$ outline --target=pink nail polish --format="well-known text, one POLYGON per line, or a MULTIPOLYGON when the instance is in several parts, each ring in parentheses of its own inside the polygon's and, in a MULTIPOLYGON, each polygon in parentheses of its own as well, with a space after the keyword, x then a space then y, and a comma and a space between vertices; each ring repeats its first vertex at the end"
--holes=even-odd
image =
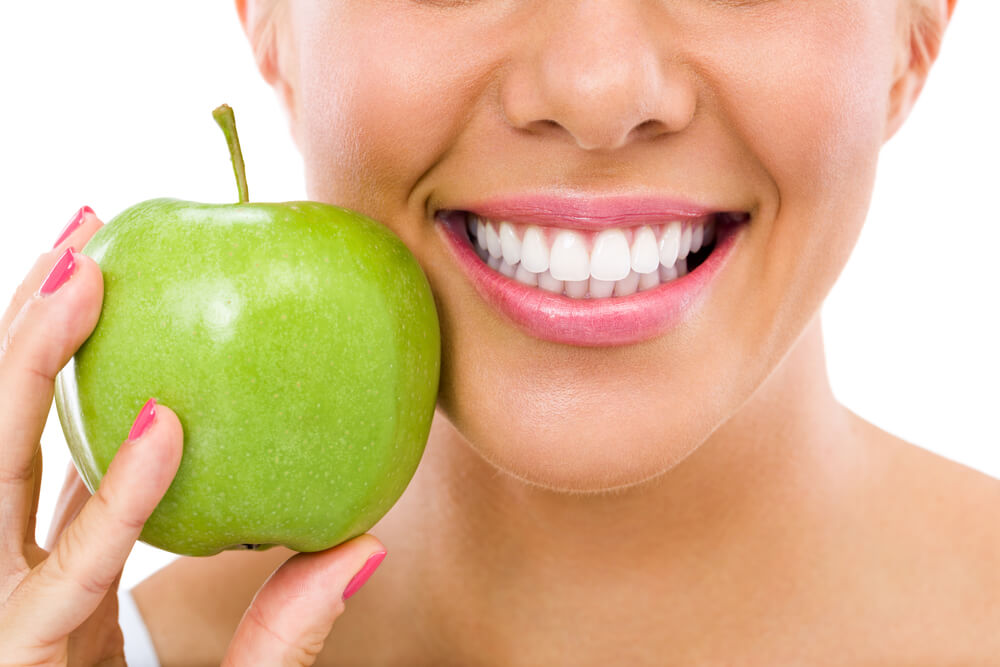
POLYGON ((88 206, 82 206, 74 215, 63 230, 58 239, 52 247, 54 249, 76 230, 82 223, 87 213, 94 214, 94 212, 92 208, 88 206))
POLYGON ((343 592, 342 599, 346 600, 358 591, 374 572, 386 556, 386 551, 382 550, 371 555, 361 569, 351 580, 343 592))
POLYGON ((141 437, 153 422, 155 417, 155 410, 156 402, 154 398, 150 398, 140 411, 133 424, 128 435, 128 440, 133 441, 141 437))
POLYGON ((39 290, 39 294, 46 296, 52 294, 62 286, 72 275, 75 271, 76 267, 76 262, 73 247, 68 247, 62 254, 48 274, 39 290))

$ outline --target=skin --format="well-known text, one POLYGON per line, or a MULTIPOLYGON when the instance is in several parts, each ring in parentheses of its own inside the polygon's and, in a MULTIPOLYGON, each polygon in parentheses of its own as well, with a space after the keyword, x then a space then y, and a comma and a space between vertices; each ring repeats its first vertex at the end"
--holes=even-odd
MULTIPOLYGON (((168 407, 159 404, 145 431, 125 437, 96 493, 92 497, 72 467, 69 471, 44 548, 36 543, 34 529, 43 467, 39 441, 53 399, 54 378, 94 328, 101 310, 103 283, 100 267, 91 258, 78 254, 57 288, 49 289, 52 268, 70 249, 82 247, 102 223, 94 214, 81 211, 74 229, 48 252, 41 254, 0 318, 0 435, 0 611, 0 665, 124 665, 123 638, 118 623, 117 589, 123 565, 145 522, 170 484, 182 457, 183 435, 179 419, 168 407)), ((254 602, 248 600, 211 663, 227 665, 276 664, 313 664, 333 623, 345 608, 341 593, 371 554, 385 548, 373 535, 362 535, 327 551, 295 555, 253 584, 254 602)))
MULTIPOLYGON (((441 3, 292 1, 285 3, 237 2, 263 74, 283 100, 305 163, 310 197, 356 208, 386 223, 408 244, 428 274, 441 315, 444 349, 438 412, 422 466, 399 504, 373 530, 391 551, 385 566, 338 622, 321 657, 328 664, 575 664, 679 662, 765 664, 807 658, 814 664, 840 661, 849 645, 858 661, 974 661, 996 649, 998 535, 975 521, 973 508, 998 505, 997 481, 882 433, 836 403, 827 380, 818 312, 860 234, 868 206, 880 147, 899 127, 918 95, 953 6, 944 3, 870 2, 517 2, 441 3), (753 212, 742 247, 696 314, 660 338, 635 346, 587 350, 531 339, 484 304, 451 259, 432 213, 482 196, 537 190, 601 193, 663 192, 753 212)), ((180 561, 139 587, 165 637, 179 637, 169 615, 151 607, 173 585, 224 576, 237 559, 225 554, 213 565, 180 561)), ((231 610, 211 608, 234 619, 253 586, 244 584, 231 610)), ((261 557, 260 573, 281 556, 261 557)))
MULTIPOLYGON (((986 664, 998 654, 1000 531, 979 517, 1000 503, 1000 482, 883 433, 837 403, 827 380, 818 310, 861 234, 880 148, 905 119, 926 78, 954 3, 883 0, 629 2, 625 0, 461 3, 370 0, 259 2, 236 2, 262 72, 286 105, 291 129, 305 161, 310 198, 348 206, 384 222, 406 242, 428 274, 442 322, 442 374, 438 408, 423 462, 403 497, 372 531, 390 552, 379 571, 338 617, 317 664, 986 664), (482 196, 537 191, 601 194, 657 192, 752 212, 741 246, 705 301, 674 330, 643 344, 613 348, 576 348, 532 339, 487 307, 454 264, 431 214, 482 196)), ((262 581, 291 553, 279 550, 177 560, 134 590, 164 665, 218 663, 262 581)), ((303 616, 299 600, 263 596, 272 612, 303 616)), ((342 583, 302 589, 337 597, 342 583)))

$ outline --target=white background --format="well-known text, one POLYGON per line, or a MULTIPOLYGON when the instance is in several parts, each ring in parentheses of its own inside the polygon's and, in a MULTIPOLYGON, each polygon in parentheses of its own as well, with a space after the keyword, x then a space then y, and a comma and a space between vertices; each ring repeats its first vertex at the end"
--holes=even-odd
MULTIPOLYGON (((38 254, 49 249, 65 222, 82 204, 90 204, 105 221, 132 203, 165 195, 198 201, 234 201, 236 193, 223 139, 209 112, 222 101, 235 107, 247 163, 251 197, 258 202, 305 198, 302 168, 277 99, 258 74, 231 2, 184 0, 166 3, 129 0, 50 1, 6 2, 0 16, 0 292, 5 303, 38 254)), ((1000 325, 998 319, 1000 221, 998 153, 1000 149, 1000 57, 994 36, 1000 21, 1000 1, 960 0, 936 66, 907 125, 885 146, 869 220, 851 259, 823 309, 830 373, 836 395, 848 406, 883 429, 946 456, 1000 478, 1000 426, 997 421, 1000 325)), ((39 539, 43 541, 68 456, 54 407, 42 439, 46 466, 38 524, 39 539)), ((127 564, 122 586, 131 586, 173 557, 140 543, 127 564)))

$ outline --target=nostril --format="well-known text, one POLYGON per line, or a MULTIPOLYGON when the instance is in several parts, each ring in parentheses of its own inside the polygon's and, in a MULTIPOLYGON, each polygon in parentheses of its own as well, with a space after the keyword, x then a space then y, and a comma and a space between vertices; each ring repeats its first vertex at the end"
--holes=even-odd
POLYGON ((667 131, 666 126, 661 122, 655 119, 649 119, 637 125, 632 131, 635 136, 642 138, 652 138, 664 133, 667 131))
POLYGON ((539 119, 528 126, 536 132, 544 135, 551 132, 558 132, 564 129, 562 125, 555 120, 547 119, 539 119))

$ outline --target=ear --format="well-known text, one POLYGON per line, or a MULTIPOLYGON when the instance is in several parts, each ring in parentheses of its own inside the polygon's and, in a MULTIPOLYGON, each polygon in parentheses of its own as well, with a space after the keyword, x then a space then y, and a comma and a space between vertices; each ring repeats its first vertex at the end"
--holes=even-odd
POLYGON ((891 138, 902 125, 912 109, 923 87, 931 67, 938 55, 945 29, 953 13, 957 0, 901 0, 900 14, 893 82, 890 92, 887 122, 883 142, 891 138))
POLYGON ((265 81, 275 89, 286 111, 291 127, 293 136, 297 140, 296 129, 297 125, 294 78, 292 74, 293 56, 291 52, 291 41, 288 37, 288 33, 286 0, 235 0, 236 9, 250 44, 258 68, 265 81))

